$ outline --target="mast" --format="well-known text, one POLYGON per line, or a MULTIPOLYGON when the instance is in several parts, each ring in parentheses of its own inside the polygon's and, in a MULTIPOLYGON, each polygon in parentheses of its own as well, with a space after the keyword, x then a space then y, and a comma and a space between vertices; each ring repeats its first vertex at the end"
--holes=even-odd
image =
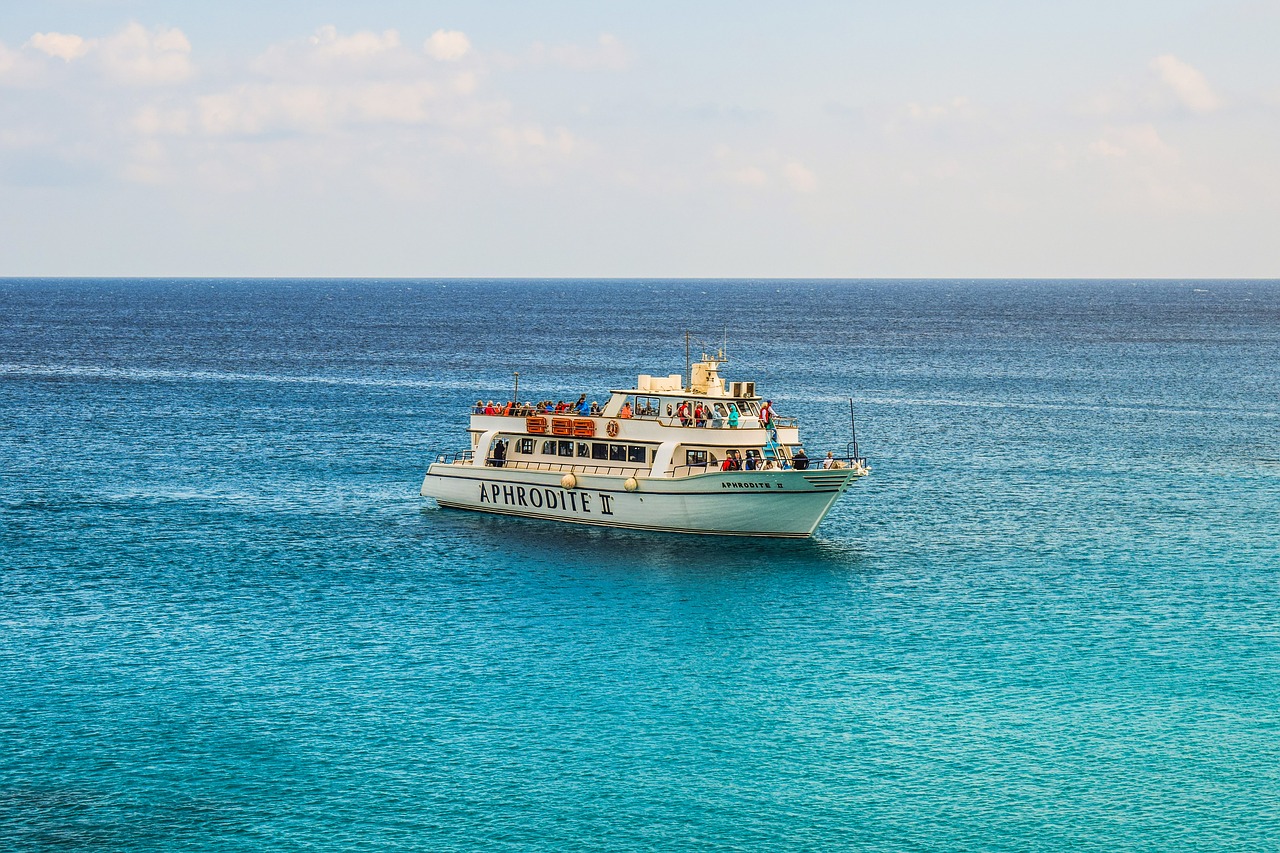
POLYGON ((686 361, 685 388, 687 389, 691 387, 691 356, 690 331, 686 329, 686 361))

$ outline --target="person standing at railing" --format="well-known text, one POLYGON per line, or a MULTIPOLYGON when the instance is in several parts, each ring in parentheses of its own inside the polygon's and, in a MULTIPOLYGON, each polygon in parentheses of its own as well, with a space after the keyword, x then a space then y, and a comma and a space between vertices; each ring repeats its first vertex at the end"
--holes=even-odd
POLYGON ((766 400, 760 411, 759 419, 762 426, 766 428, 770 428, 772 424, 773 414, 771 400, 766 400))
POLYGON ((729 405, 728 424, 730 428, 736 428, 739 426, 740 416, 739 412, 735 404, 731 403, 729 405))
POLYGON ((714 429, 718 429, 724 427, 724 416, 722 411, 719 407, 708 404, 707 408, 710 421, 709 426, 714 429))

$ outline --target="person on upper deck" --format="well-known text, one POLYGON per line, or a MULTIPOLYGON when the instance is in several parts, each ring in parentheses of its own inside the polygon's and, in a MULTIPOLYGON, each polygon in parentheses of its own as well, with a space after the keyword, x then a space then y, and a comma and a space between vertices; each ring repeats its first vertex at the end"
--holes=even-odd
POLYGON ((484 413, 484 401, 478 401, 473 408, 473 413, 478 415, 484 413))
POLYGON ((759 417, 761 425, 767 428, 771 426, 773 416, 771 400, 766 400, 764 404, 761 408, 759 417))
POLYGON ((736 428, 739 426, 740 416, 738 409, 734 403, 730 403, 729 406, 728 424, 730 428, 736 428))
POLYGON ((628 419, 632 417, 632 409, 629 401, 624 403, 619 413, 618 417, 624 419, 628 419))
POLYGON ((597 401, 593 401, 590 406, 589 415, 592 417, 599 417, 601 414, 601 410, 597 401))
POLYGON ((690 413, 690 406, 689 401, 685 400, 680 403, 676 412, 681 427, 689 427, 691 422, 690 413))
POLYGON ((490 416, 497 415, 498 411, 493 402, 494 401, 488 401, 484 408, 483 414, 490 416))

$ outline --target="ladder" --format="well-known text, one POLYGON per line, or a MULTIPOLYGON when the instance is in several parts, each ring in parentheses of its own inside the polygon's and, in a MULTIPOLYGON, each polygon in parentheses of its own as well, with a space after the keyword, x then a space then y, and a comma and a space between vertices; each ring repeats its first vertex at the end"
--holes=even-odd
POLYGON ((781 453, 781 448, 778 442, 777 429, 771 425, 768 429, 768 439, 764 447, 764 455, 766 459, 771 459, 779 462, 783 461, 783 457, 781 453))

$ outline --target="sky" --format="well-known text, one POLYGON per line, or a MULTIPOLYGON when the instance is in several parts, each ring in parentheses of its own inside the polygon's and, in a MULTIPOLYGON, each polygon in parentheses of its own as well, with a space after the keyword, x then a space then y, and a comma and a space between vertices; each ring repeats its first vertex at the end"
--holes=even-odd
POLYGON ((1072 2, 756 2, 570 2, 218 0, 0 0, 0 276, 962 278, 1280 278, 1280 0, 1076 0, 1072 2))

